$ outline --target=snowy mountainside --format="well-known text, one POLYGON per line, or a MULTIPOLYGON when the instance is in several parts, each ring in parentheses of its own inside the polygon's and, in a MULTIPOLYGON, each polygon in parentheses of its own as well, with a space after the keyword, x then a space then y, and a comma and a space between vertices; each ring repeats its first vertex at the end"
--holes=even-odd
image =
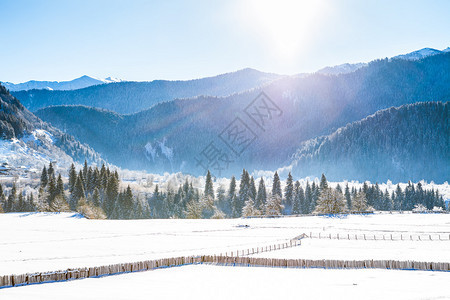
POLYGON ((41 120, 29 111, 0 84, 0 163, 8 165, 12 172, 17 171, 28 171, 32 169, 39 168, 51 161, 56 161, 61 165, 67 166, 73 162, 82 162, 86 160, 93 163, 99 163, 103 162, 99 154, 92 150, 88 145, 82 144, 73 137, 49 125, 41 120))
POLYGON ((317 71, 317 73, 329 75, 334 75, 345 74, 353 72, 359 69, 368 65, 367 63, 356 63, 352 64, 346 63, 341 65, 331 66, 325 67, 317 71))
POLYGON ((99 79, 85 75, 78 78, 74 79, 70 81, 40 81, 32 80, 25 82, 16 84, 8 82, 4 82, 2 83, 6 88, 12 92, 15 91, 39 89, 52 90, 72 90, 84 88, 95 85, 104 84, 115 82, 121 82, 122 80, 115 78, 110 77, 103 79, 99 79))
POLYGON ((359 121, 351 123, 337 130, 332 134, 304 142, 302 147, 294 155, 292 164, 287 169, 293 172, 296 177, 315 176, 325 173, 329 179, 337 181, 348 179, 365 180, 384 182, 388 180, 399 182, 406 180, 418 181, 425 178, 440 183, 448 181, 450 172, 450 155, 448 150, 450 131, 448 116, 450 108, 449 102, 423 102, 382 110, 359 121))
POLYGON ((392 59, 416 60, 419 60, 429 56, 431 56, 443 53, 448 52, 450 51, 450 47, 443 50, 442 51, 431 48, 425 48, 415 51, 405 54, 392 57, 392 59))

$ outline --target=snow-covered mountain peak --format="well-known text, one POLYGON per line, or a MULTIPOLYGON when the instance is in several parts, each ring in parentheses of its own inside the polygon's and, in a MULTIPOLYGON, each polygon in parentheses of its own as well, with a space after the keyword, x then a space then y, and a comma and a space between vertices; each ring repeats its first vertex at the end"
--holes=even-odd
POLYGON ((3 84, 8 90, 12 91, 16 91, 36 89, 59 90, 72 90, 84 88, 95 85, 104 84, 115 82, 121 82, 122 80, 117 78, 109 77, 102 79, 93 77, 86 75, 80 77, 69 81, 39 81, 33 80, 22 83, 15 84, 8 82, 4 82, 3 84))
POLYGON ((405 54, 402 55, 394 56, 393 59, 415 60, 419 60, 429 56, 436 55, 445 52, 449 52, 448 48, 442 51, 431 48, 425 48, 405 54))

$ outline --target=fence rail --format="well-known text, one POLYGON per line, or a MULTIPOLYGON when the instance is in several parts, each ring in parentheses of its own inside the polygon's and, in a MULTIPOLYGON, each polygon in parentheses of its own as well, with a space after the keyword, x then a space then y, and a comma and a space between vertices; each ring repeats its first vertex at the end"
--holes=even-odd
POLYGON ((301 259, 283 259, 267 258, 245 257, 206 256, 208 257, 202 257, 202 263, 222 265, 256 266, 277 267, 300 268, 316 268, 339 269, 361 269, 365 268, 386 269, 409 270, 423 270, 446 271, 450 271, 450 263, 446 262, 428 262, 408 261, 386 260, 323 260, 301 259))
POLYGON ((391 233, 387 234, 381 233, 382 234, 364 233, 336 233, 314 232, 310 232, 307 237, 315 239, 326 239, 349 240, 361 240, 384 241, 450 241, 450 234, 441 234, 437 233, 431 234, 407 234, 391 233))

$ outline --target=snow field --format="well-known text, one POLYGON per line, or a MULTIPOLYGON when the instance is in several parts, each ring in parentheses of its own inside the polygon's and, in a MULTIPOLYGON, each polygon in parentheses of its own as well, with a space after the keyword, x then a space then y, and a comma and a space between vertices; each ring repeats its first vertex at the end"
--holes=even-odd
MULTIPOLYGON (((0 214, 0 275, 53 271, 79 267, 89 267, 170 257, 209 254, 221 254, 282 243, 303 233, 316 232, 328 233, 407 234, 444 234, 450 232, 450 215, 440 214, 380 214, 364 216, 354 215, 343 218, 305 217, 210 220, 88 220, 69 213, 52 214, 40 213, 14 213, 12 214, 0 214)), ((388 259, 450 262, 450 241, 366 241, 315 239, 304 238, 301 246, 292 248, 259 254, 260 257, 329 259, 388 259)))
POLYGON ((449 295, 447 287, 450 277, 450 273, 444 272, 414 271, 380 270, 371 269, 359 270, 313 269, 296 269, 253 267, 226 267, 207 265, 193 265, 187 266, 112 276, 46 284, 41 284, 0 290, 1 299, 64 299, 68 300, 73 299, 152 299, 359 299, 448 299, 449 295))

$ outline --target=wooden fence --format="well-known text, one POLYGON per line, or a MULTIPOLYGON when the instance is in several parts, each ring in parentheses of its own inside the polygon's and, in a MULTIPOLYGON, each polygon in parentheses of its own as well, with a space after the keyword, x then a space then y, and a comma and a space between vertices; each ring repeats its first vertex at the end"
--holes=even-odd
POLYGON ((301 240, 296 238, 285 243, 253 248, 245 250, 240 250, 222 255, 192 256, 160 259, 143 261, 131 263, 124 263, 95 267, 70 269, 51 272, 35 273, 30 273, 18 275, 8 275, 0 276, 0 288, 19 286, 41 283, 45 283, 113 275, 125 273, 144 271, 179 266, 197 264, 210 264, 240 266, 259 266, 272 267, 305 268, 355 269, 366 268, 409 270, 419 270, 450 271, 450 263, 438 262, 427 262, 384 260, 322 260, 300 259, 281 259, 252 257, 244 256, 264 252, 277 250, 301 245, 301 240))
MULTIPOLYGON (((8 275, 0 276, 0 288, 26 285, 40 283, 45 283, 104 276, 113 275, 124 273, 143 271, 185 265, 203 263, 206 256, 187 256, 189 257, 166 258, 164 259, 150 260, 132 263, 123 263, 110 265, 85 268, 80 268, 38 273, 31 273, 16 275, 8 275)), ((238 257, 293 247, 301 245, 301 239, 294 238, 288 242, 261 247, 257 247, 249 249, 232 251, 224 256, 222 254, 216 257, 238 257)))
POLYGON ((231 256, 231 257, 235 256, 239 257, 240 256, 244 256, 256 254, 278 250, 294 247, 302 245, 301 244, 301 238, 306 237, 306 235, 302 235, 300 236, 283 243, 275 244, 262 247, 255 247, 250 249, 242 250, 238 250, 229 252, 225 252, 225 254, 221 253, 219 256, 231 256))
POLYGON ((246 257, 205 256, 207 257, 202 257, 202 263, 222 265, 243 266, 255 266, 276 267, 299 268, 315 268, 338 269, 362 269, 366 268, 383 269, 412 270, 450 271, 450 263, 446 262, 427 262, 407 261, 385 260, 323 260, 301 259, 282 259, 268 258, 246 257))
POLYGON ((419 234, 407 234, 391 233, 387 234, 383 233, 379 234, 367 233, 338 233, 310 232, 308 236, 309 238, 322 239, 352 240, 363 240, 386 241, 450 241, 450 234, 441 234, 437 233, 431 234, 427 233, 419 234))

